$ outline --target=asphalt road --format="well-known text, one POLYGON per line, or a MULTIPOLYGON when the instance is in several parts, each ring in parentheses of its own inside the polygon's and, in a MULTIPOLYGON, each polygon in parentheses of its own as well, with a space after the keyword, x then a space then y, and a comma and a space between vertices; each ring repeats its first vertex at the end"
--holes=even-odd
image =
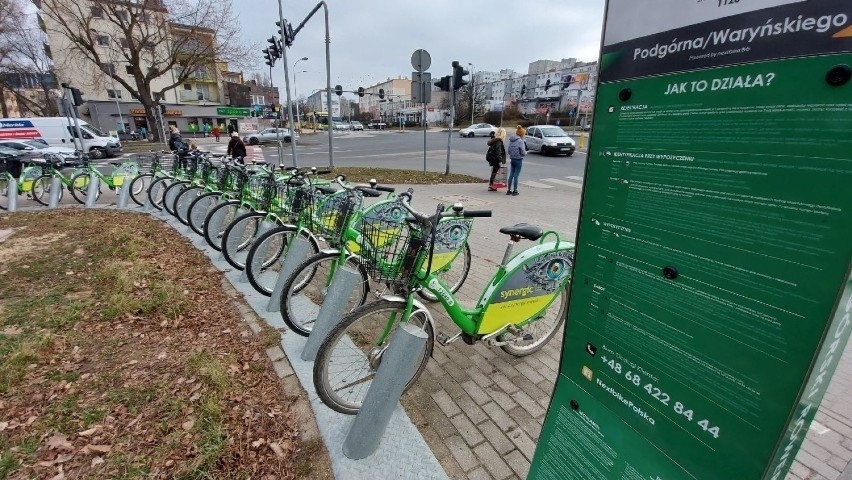
MULTIPOLYGON (((422 131, 409 131, 402 133, 396 131, 368 132, 335 133, 334 142, 334 165, 384 168, 423 169, 424 137, 422 131)), ((535 180, 547 178, 574 178, 576 182, 583 177, 586 155, 582 152, 576 152, 570 157, 552 157, 531 153, 525 159, 520 180, 535 180)), ((487 137, 461 138, 456 131, 451 140, 450 171, 487 178, 491 170, 485 160, 487 137)), ((327 134, 303 135, 297 147, 298 166, 323 166, 328 165, 328 141, 327 134)), ((447 161, 447 146, 448 132, 427 132, 426 137, 426 170, 443 172, 447 161)), ((277 149, 273 144, 262 148, 265 161, 278 163, 277 149)), ((293 165, 289 145, 285 145, 284 165, 293 165)))

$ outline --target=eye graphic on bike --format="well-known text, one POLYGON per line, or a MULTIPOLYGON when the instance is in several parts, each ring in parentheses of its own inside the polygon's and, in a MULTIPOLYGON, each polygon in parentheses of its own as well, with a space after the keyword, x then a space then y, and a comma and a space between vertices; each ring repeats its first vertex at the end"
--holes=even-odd
POLYGON ((464 234, 464 233, 463 229, 459 226, 455 226, 450 230, 449 235, 449 237, 451 241, 457 241, 461 240, 464 234))
POLYGON ((402 219, 404 215, 402 209, 398 208, 394 208, 390 213, 391 220, 396 221, 398 221, 402 219))
POLYGON ((547 277, 551 280, 559 279, 564 271, 565 267, 564 262, 560 259, 554 259, 549 262, 546 268, 547 277))

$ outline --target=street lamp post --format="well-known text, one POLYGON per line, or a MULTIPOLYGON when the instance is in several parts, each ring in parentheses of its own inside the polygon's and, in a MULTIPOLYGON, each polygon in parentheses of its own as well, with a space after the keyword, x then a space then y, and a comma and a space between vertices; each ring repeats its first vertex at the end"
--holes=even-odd
POLYGON ((296 104, 296 118, 298 126, 298 130, 301 134, 301 127, 299 107, 299 103, 296 83, 297 79, 297 73, 307 73, 307 70, 300 71, 296 71, 297 64, 301 61, 307 61, 309 57, 302 57, 294 62, 293 69, 294 67, 294 96, 296 104))
POLYGON ((474 107, 475 85, 475 66, 469 62, 468 64, 471 68, 471 127, 474 122, 474 107))

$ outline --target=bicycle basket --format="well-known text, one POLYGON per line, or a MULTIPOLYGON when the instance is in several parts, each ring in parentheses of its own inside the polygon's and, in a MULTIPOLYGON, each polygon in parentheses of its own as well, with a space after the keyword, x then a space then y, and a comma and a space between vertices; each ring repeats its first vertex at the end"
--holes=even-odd
POLYGON ((340 191, 338 193, 326 196, 319 200, 315 210, 315 214, 312 219, 313 226, 312 230, 316 233, 324 236, 330 239, 339 239, 345 227, 347 219, 352 212, 360 208, 362 196, 355 194, 350 194, 346 191, 340 191))
POLYGON ((152 172, 163 172, 174 173, 177 167, 176 157, 172 154, 162 154, 155 157, 152 163, 152 172))
POLYGON ((226 170, 223 181, 221 183, 221 190, 224 192, 234 194, 240 194, 247 179, 247 174, 242 169, 235 167, 227 167, 226 170))
POLYGON ((249 178, 248 190, 246 199, 255 204, 257 209, 265 211, 268 209, 275 189, 274 179, 264 175, 259 176, 257 175, 249 178))
POLYGON ((376 218, 369 218, 361 221, 361 248, 360 253, 365 269, 374 280, 392 285, 408 285, 411 281, 411 274, 414 263, 420 251, 424 248, 425 242, 408 224, 386 219, 376 218))

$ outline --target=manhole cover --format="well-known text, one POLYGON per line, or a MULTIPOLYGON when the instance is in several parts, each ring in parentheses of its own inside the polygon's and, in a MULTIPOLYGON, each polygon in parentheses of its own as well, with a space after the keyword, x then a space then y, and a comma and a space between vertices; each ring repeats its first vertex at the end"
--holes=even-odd
POLYGON ((467 208, 479 207, 487 205, 491 203, 482 199, 477 198, 464 195, 457 195, 449 195, 434 197, 436 200, 449 205, 460 202, 467 208))

